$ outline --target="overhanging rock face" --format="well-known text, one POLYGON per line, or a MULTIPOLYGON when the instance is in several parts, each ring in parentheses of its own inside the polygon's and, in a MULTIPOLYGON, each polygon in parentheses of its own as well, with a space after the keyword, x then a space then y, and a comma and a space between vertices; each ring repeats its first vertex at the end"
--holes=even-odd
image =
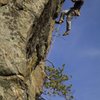
POLYGON ((44 80, 46 75, 45 76, 44 67, 45 65, 44 60, 46 57, 46 53, 47 55, 50 46, 54 24, 54 17, 55 19, 60 9, 59 7, 63 2, 65 0, 0 0, 0 100, 35 100, 36 94, 40 94, 42 90, 44 80))

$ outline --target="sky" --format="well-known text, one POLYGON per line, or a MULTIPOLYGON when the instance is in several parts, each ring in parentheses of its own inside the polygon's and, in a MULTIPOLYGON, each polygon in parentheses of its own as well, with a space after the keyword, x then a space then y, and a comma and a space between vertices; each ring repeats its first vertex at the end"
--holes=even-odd
MULTIPOLYGON (((75 100, 100 100, 100 10, 100 0, 84 0, 85 2, 81 10, 81 14, 80 17, 74 18, 72 21, 72 29, 69 36, 67 36, 53 37, 53 40, 50 52, 49 53, 47 59, 48 59, 53 62, 55 66, 61 66, 62 64, 66 64, 65 73, 66 73, 70 76, 71 74, 72 78, 70 80, 71 84, 73 85, 72 90, 75 100)), ((59 28, 59 32, 57 33, 52 33, 57 35, 59 33, 62 35, 64 33, 66 26, 65 22, 61 25, 55 25, 55 27, 59 28)), ((69 8, 74 4, 70 1, 72 0, 66 0, 66 1, 63 6, 62 9, 67 9, 69 8)), ((50 97, 46 100, 64 100, 64 98, 58 97, 50 97)))

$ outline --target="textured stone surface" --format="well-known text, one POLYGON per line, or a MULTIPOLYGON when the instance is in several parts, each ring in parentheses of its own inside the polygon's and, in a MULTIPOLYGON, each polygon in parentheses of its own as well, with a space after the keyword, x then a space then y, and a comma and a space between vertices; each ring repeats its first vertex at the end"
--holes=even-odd
POLYGON ((44 68, 45 64, 44 62, 46 55, 48 52, 50 46, 52 33, 54 25, 54 19, 57 15, 58 5, 64 0, 0 0, 0 100, 35 100, 36 95, 41 93, 44 80, 46 75, 45 76, 44 68))

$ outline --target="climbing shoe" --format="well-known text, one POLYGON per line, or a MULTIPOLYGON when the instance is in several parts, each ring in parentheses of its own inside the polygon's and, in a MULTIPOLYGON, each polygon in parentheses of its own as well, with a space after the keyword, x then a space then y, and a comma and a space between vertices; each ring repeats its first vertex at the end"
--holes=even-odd
POLYGON ((71 31, 67 31, 62 35, 64 36, 69 35, 69 32, 71 31))
POLYGON ((63 20, 59 20, 61 21, 55 21, 56 24, 62 24, 63 22, 63 20))

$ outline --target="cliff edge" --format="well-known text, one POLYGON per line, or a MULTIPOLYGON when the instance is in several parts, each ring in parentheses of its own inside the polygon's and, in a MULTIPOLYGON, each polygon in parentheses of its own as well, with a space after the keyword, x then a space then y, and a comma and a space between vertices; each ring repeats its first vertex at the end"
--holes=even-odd
POLYGON ((60 10, 60 8, 64 0, 0 0, 0 100, 36 100, 36 95, 41 93, 45 77, 46 77, 45 72, 45 68, 44 70, 45 63, 44 61, 49 50, 50 45, 51 43, 52 33, 54 26, 54 20, 57 16, 60 10))

